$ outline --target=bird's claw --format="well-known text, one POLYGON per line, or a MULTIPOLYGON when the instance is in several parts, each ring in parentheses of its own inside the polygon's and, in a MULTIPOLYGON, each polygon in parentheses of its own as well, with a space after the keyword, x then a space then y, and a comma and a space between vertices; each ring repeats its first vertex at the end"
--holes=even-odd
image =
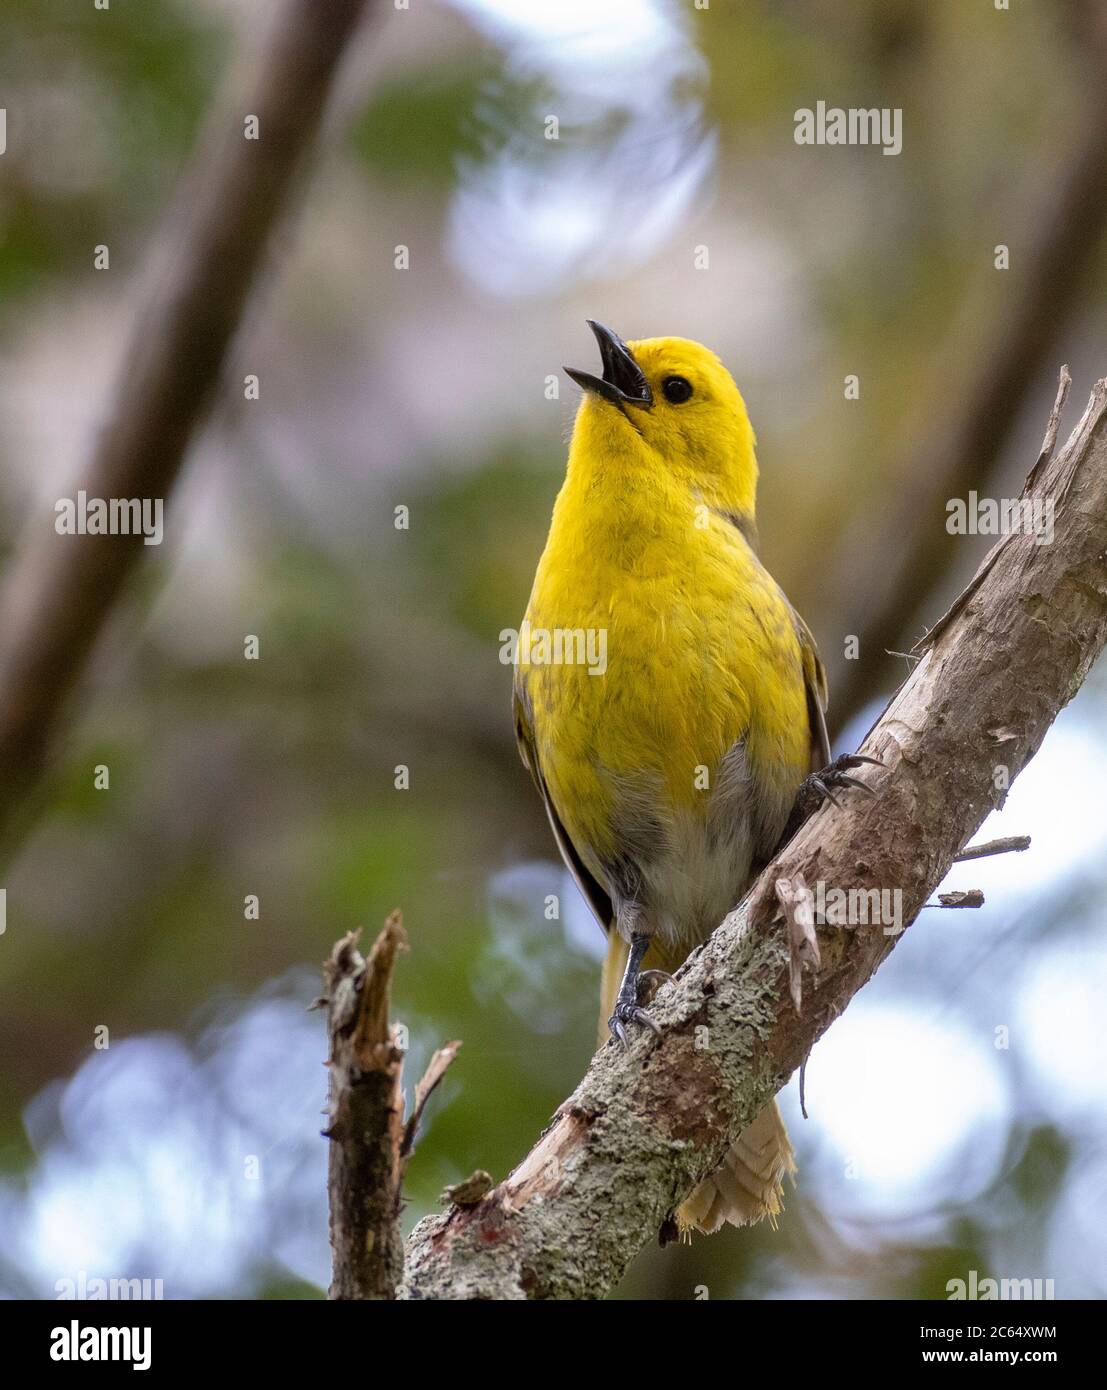
POLYGON ((815 790, 825 799, 840 808, 840 803, 831 790, 832 786, 840 789, 844 787, 852 787, 871 795, 876 795, 869 786, 860 780, 842 772, 832 777, 829 773, 825 776, 820 774, 813 775, 810 786, 815 790))
POLYGON ((654 1019, 638 1005, 620 1000, 616 1002, 614 1011, 608 1022, 609 1029, 614 1037, 621 1043, 624 1049, 629 1049, 630 1041, 626 1028, 627 1024, 636 1023, 650 1028, 657 1036, 661 1037, 661 1029, 654 1019))
POLYGON ((819 800, 826 799, 836 806, 841 806, 833 794, 833 788, 840 789, 850 787, 858 789, 871 796, 875 795, 873 789, 859 779, 849 775, 849 771, 867 765, 884 766, 879 760, 866 755, 854 754, 842 754, 819 772, 811 775, 806 782, 806 787, 819 794, 819 800))
POLYGON ((801 785, 777 850, 787 843, 806 820, 827 800, 840 810, 841 803, 833 791, 854 788, 874 797, 874 790, 859 779, 850 775, 850 771, 866 765, 885 766, 880 759, 860 754, 842 754, 825 768, 808 776, 801 785))

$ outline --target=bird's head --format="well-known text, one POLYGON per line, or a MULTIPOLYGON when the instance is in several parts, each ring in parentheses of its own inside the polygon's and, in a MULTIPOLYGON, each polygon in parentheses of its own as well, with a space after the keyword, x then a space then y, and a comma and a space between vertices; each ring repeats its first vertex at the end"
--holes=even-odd
POLYGON ((709 505, 753 522, 757 477, 755 439, 742 396, 729 372, 713 352, 692 340, 670 337, 624 342, 604 325, 588 320, 601 352, 602 376, 575 369, 564 370, 584 391, 573 432, 573 451, 608 464, 619 458, 627 468, 661 468, 709 505))

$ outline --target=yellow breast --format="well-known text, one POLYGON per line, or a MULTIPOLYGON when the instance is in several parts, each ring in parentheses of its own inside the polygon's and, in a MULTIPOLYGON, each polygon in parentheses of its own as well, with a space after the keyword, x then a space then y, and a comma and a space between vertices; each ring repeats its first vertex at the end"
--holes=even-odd
MULTIPOLYGON (((535 749, 552 798, 569 835, 585 857, 614 855, 635 807, 615 804, 636 797, 667 815, 694 814, 707 804, 727 751, 741 740, 750 776, 770 782, 783 806, 808 770, 810 742, 800 648, 788 603, 735 526, 660 473, 628 479, 570 475, 559 498, 527 613, 533 656, 518 672, 531 706, 535 749), (534 660, 533 636, 558 632, 585 633, 584 642, 562 638, 559 661, 534 660), (591 663, 563 659, 581 651, 592 654, 591 663)), ((552 642, 537 656, 558 655, 552 642)))

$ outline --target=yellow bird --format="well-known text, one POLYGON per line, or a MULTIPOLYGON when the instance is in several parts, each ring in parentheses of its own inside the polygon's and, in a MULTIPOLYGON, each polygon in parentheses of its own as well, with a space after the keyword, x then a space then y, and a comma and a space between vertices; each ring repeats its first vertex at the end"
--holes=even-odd
MULTIPOLYGON (((656 1026, 638 1000, 644 975, 673 971, 737 903, 791 828, 799 791, 855 782, 843 772, 859 760, 841 759, 819 779, 810 777, 831 762, 825 720, 826 680, 813 637, 756 554, 755 497, 758 473, 754 435, 741 394, 719 357, 694 341, 671 337, 625 343, 607 327, 588 321, 601 349, 603 376, 565 369, 584 392, 575 421, 565 481, 557 500, 520 637, 515 670, 514 711, 521 756, 538 785, 562 856, 610 940, 602 978, 601 1041, 606 1027, 626 1046, 632 1025, 656 1026)), ((721 1169, 700 1185, 677 1214, 681 1233, 751 1223, 780 1210, 783 1179, 796 1165, 775 1100, 743 1132, 721 1169)))

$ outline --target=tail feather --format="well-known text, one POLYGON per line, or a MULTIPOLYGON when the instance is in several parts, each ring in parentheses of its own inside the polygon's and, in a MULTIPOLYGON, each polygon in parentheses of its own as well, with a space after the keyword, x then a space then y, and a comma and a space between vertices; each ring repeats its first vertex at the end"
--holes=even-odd
MULTIPOLYGON (((782 1207, 784 1178, 796 1171, 793 1150, 775 1100, 765 1107, 739 1136, 718 1171, 703 1181, 677 1211, 677 1222, 682 1235, 688 1237, 693 1230, 714 1233, 727 1223, 737 1226, 751 1225, 767 1216, 773 1224, 782 1207)), ((609 1037, 606 1021, 612 1010, 628 954, 628 944, 612 929, 603 970, 601 993, 600 1043, 609 1037)), ((660 942, 652 942, 643 965, 670 971, 677 969, 683 957, 679 950, 665 952, 660 942)))
POLYGON ((764 1108, 741 1134, 718 1170, 702 1182, 677 1212, 677 1222, 682 1235, 695 1230, 712 1234, 727 1222, 736 1226, 752 1225, 766 1216, 773 1222, 782 1209, 784 1177, 796 1171, 793 1152, 776 1100, 764 1108))

